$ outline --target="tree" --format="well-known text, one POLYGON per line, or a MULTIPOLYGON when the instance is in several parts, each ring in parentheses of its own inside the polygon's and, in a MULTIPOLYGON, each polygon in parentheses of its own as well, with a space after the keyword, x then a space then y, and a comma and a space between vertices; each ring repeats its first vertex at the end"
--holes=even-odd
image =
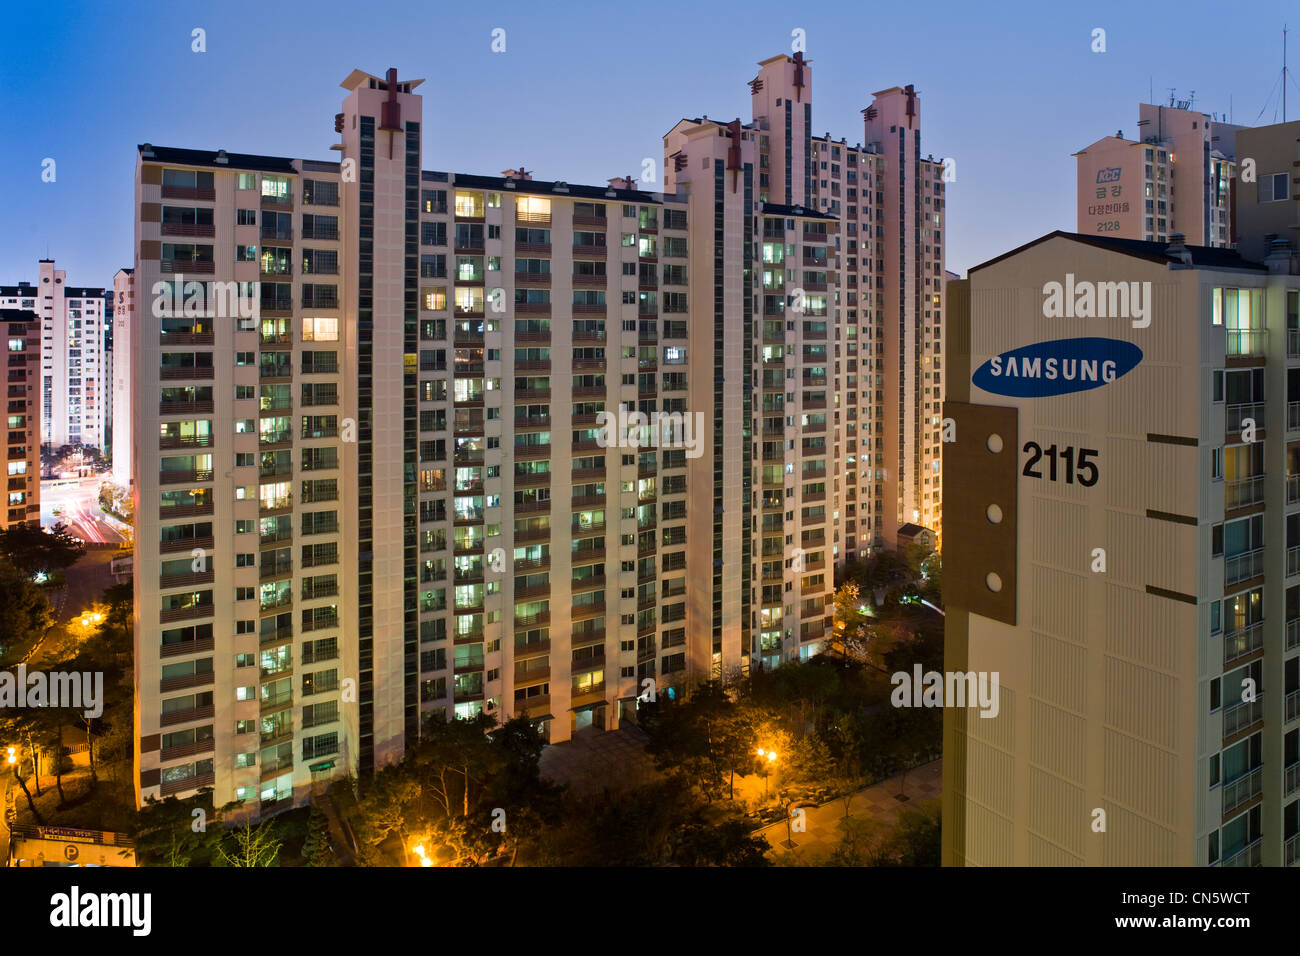
POLYGON ((84 545, 69 533, 66 525, 60 523, 47 530, 43 530, 37 525, 24 523, 15 525, 0 531, 0 551, 8 557, 18 569, 29 577, 69 567, 85 554, 84 545))
POLYGON ((825 741, 815 732, 794 740, 784 775, 794 783, 823 783, 833 778, 835 771, 835 765, 825 741))
POLYGON ((216 853, 217 865, 236 867, 266 867, 277 866, 279 853, 282 843, 277 834, 274 818, 263 821, 255 826, 250 819, 226 832, 226 838, 217 844, 216 853))
POLYGON ((683 701, 660 702, 653 720, 649 722, 651 737, 647 750, 660 770, 681 775, 695 785, 709 802, 722 795, 724 787, 729 788, 730 796, 734 798, 734 777, 737 772, 744 774, 753 771, 760 724, 768 717, 752 703, 734 701, 720 682, 712 681, 699 687, 683 701))
POLYGON ((42 590, 37 586, 6 557, 0 555, 0 662, 4 662, 13 649, 24 648, 37 640, 53 623, 48 600, 42 590))
POLYGON ((833 641, 840 646, 846 656, 860 658, 866 655, 869 634, 867 624, 870 618, 859 609, 862 605, 860 590, 856 582, 850 580, 842 584, 835 592, 833 641))
POLYGON ((919 758, 929 755, 940 747, 942 736, 942 712, 940 708, 918 707, 889 707, 882 712, 877 724, 874 739, 887 772, 901 772, 899 794, 904 796, 907 771, 916 765, 919 758))
POLYGON ((941 858, 941 823, 940 800, 930 799, 900 810, 895 828, 890 836, 892 855, 896 857, 898 865, 906 867, 939 866, 941 858))
POLYGON ((216 817, 212 807, 210 788, 204 788, 198 795, 182 800, 171 796, 161 801, 151 797, 138 812, 132 834, 135 843, 138 865, 178 867, 209 864, 221 835, 219 828, 206 825, 216 817))
POLYGON ((417 821, 416 814, 421 793, 419 785, 413 778, 411 764, 404 762, 387 766, 376 772, 370 786, 358 804, 359 817, 357 831, 362 860, 367 865, 378 864, 378 847, 392 836, 400 841, 403 865, 409 865, 408 850, 408 835, 417 821))
POLYGON ((941 553, 935 550, 926 561, 922 567, 923 577, 919 593, 921 597, 942 608, 942 578, 943 570, 941 553))
POLYGON ((838 827, 842 834, 840 843, 831 851, 828 861, 831 866, 878 866, 887 865, 892 861, 889 828, 872 816, 857 817, 847 816, 839 821, 838 827))
MULTIPOLYGON (((102 711, 99 717, 88 717, 83 710, 72 711, 72 720, 85 730, 92 784, 97 781, 94 732, 106 722, 105 715, 127 710, 132 694, 132 640, 129 628, 123 628, 121 624, 122 606, 95 603, 83 619, 98 621, 83 629, 86 633, 78 642, 76 656, 68 669, 79 672, 98 673, 103 675, 102 711)), ((105 596, 113 596, 116 586, 105 591, 105 596)), ((125 613, 130 620, 130 605, 128 600, 125 613)))
POLYGON ((697 818, 682 828, 680 840, 675 850, 673 860, 677 865, 690 866, 764 867, 772 864, 766 855, 770 847, 766 837, 754 834, 746 820, 735 817, 729 817, 721 821, 707 823, 697 818))
MULTIPOLYGON (((24 740, 28 743, 29 759, 34 775, 37 771, 36 752, 31 743, 33 731, 33 711, 6 710, 0 713, 0 760, 6 759, 7 748, 13 746, 19 758, 13 765, 12 770, 16 781, 26 797, 30 811, 38 824, 43 824, 43 820, 22 773, 23 761, 21 757, 21 750, 24 740)), ((40 796, 39 783, 39 775, 36 776, 37 796, 40 796)))
POLYGON ((311 808, 308 824, 308 832, 303 844, 301 854, 309 867, 332 867, 338 865, 331 843, 328 818, 315 804, 311 808))

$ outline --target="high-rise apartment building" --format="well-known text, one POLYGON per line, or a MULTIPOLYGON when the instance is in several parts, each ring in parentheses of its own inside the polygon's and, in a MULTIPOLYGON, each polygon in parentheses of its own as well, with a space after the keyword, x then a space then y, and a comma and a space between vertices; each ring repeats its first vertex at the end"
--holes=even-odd
POLYGON ((682 204, 619 185, 595 187, 536 181, 523 171, 489 177, 422 171, 418 83, 357 73, 346 80, 339 162, 329 163, 141 146, 137 178, 139 337, 135 352, 136 652, 141 798, 215 785, 218 797, 278 805, 335 774, 368 769, 399 756, 425 716, 537 717, 554 741, 590 724, 610 725, 641 691, 640 680, 684 671, 687 434, 686 212, 682 204), (634 441, 603 442, 601 412, 677 414, 676 426, 630 422, 634 441), (202 302, 188 311, 179 297, 192 293, 202 302))
POLYGON ((864 113, 864 134, 859 144, 812 134, 812 67, 800 54, 765 59, 751 85, 753 125, 760 138, 758 200, 801 206, 837 220, 824 258, 814 255, 786 268, 785 284, 827 300, 830 355, 825 356, 832 385, 830 451, 834 474, 831 491, 832 559, 836 564, 866 555, 871 547, 896 546, 898 527, 915 522, 939 532, 941 524, 940 425, 944 267, 943 224, 945 207, 943 165, 921 152, 920 98, 912 85, 878 91, 864 113))
POLYGON ((999 703, 987 716, 949 700, 944 723, 944 863, 951 865, 1284 865, 1300 861, 1300 377, 1300 275, 1285 248, 1259 262, 1229 250, 1057 232, 971 269, 968 280, 949 283, 947 405, 957 439, 945 446, 946 469, 964 476, 947 488, 945 533, 946 671, 999 676, 999 703))
MULTIPOLYGON (((40 458, 39 381, 41 324, 33 305, 25 308, 0 308, 0 327, 4 327, 6 346, 6 438, 5 449, 6 481, 6 505, 0 516, 0 529, 28 522, 40 524, 40 458)), ((8 296, 11 287, 0 287, 0 296, 8 296)))
POLYGON ((111 410, 110 447, 114 452, 112 459, 112 479, 119 487, 128 488, 130 483, 133 442, 132 433, 133 416, 131 382, 133 331, 139 321, 135 308, 133 269, 125 268, 119 270, 113 277, 111 331, 113 347, 110 354, 111 410))
POLYGON ((1138 139, 1126 139, 1121 132, 1103 138, 1075 154, 1077 172, 1077 229, 1082 234, 1166 242, 1177 232, 1190 244, 1225 248, 1231 244, 1233 181, 1236 174, 1235 136, 1242 127, 1219 121, 1215 116, 1175 105, 1139 104, 1138 139))
POLYGON ((336 163, 141 145, 137 162, 135 271, 114 284, 134 288, 137 318, 117 341, 131 353, 139 797, 180 794, 211 785, 218 801, 243 798, 274 809, 338 774, 366 772, 399 756, 428 717, 530 716, 555 743, 590 725, 611 728, 633 712, 649 678, 664 687, 812 654, 829 631, 839 502, 896 521, 894 446, 912 449, 922 407, 894 416, 895 388, 920 396, 938 352, 912 324, 918 307, 939 308, 941 265, 938 165, 917 159, 916 102, 909 89, 882 93, 866 128, 878 138, 814 184, 814 164, 839 149, 806 137, 809 83, 803 60, 778 56, 760 74, 781 101, 748 125, 684 119, 665 139, 667 193, 640 192, 629 179, 596 186, 536 180, 524 169, 493 177, 424 170, 419 82, 355 72, 346 79, 336 163), (840 239, 871 231, 871 262, 851 267, 874 292, 858 336, 856 299, 840 291, 840 239), (856 467, 870 440, 881 471, 860 494, 841 488, 842 455, 856 467), (873 186, 867 206, 828 210, 858 166, 873 186), (863 393, 841 409, 835 391, 842 377, 863 393), (857 368, 859 340, 873 342, 870 376, 857 368), (790 132, 769 133, 788 114, 790 132))
POLYGON ((41 421, 40 442, 57 448, 64 445, 83 445, 103 449, 107 437, 105 431, 108 383, 104 376, 104 356, 108 301, 104 288, 67 287, 65 271, 54 268, 54 260, 42 259, 39 263, 40 274, 37 283, 0 287, 0 308, 33 309, 42 319, 41 421))

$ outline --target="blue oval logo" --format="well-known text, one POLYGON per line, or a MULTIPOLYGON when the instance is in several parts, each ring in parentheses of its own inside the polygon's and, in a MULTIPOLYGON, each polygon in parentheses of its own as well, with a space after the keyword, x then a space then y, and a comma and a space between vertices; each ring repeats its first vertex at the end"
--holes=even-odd
POLYGON ((988 360, 976 370, 972 377, 973 385, 985 391, 1009 397, 1048 397, 1093 389, 1110 383, 1132 370, 1142 359, 1142 350, 1131 342, 1101 337, 1085 337, 1035 343, 1005 352, 988 360))

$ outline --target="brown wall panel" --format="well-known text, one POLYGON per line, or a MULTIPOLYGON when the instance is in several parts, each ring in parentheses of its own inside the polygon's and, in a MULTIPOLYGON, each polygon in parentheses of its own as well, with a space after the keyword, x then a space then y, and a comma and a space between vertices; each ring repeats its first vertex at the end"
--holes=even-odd
POLYGON ((944 404, 944 417, 955 422, 955 441, 944 442, 944 579, 946 604, 1011 625, 1016 625, 1017 561, 1018 411, 1015 407, 979 405, 950 401, 944 404), (987 584, 990 572, 1000 577, 1001 589, 992 592, 987 584), (990 504, 1001 510, 1001 520, 995 523, 987 516, 990 504), (989 446, 991 435, 1000 438, 1000 451, 992 451, 989 446))

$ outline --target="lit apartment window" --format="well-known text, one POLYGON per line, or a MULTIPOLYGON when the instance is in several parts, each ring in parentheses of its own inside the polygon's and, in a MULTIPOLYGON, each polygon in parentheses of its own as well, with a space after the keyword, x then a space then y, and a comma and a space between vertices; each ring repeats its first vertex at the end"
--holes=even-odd
POLYGON ((463 217, 482 217, 484 213, 484 193, 478 192, 457 190, 455 194, 455 215, 463 217))
POLYGON ((517 201, 517 219, 521 222, 528 222, 549 220, 551 213, 551 203, 549 198, 530 196, 520 196, 517 201))
POLYGON ((272 176, 267 175, 262 177, 261 190, 261 196, 277 199, 284 200, 291 198, 291 181, 288 177, 272 176))
POLYGON ((338 318, 310 317, 304 317, 303 323, 302 341, 338 341, 338 318))

